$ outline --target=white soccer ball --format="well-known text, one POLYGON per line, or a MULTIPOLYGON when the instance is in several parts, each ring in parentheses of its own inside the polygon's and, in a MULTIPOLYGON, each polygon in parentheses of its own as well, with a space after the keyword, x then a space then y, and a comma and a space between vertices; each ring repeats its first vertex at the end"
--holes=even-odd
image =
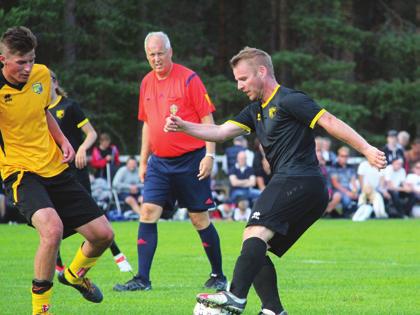
POLYGON ((212 308, 208 307, 201 303, 197 302, 195 306, 193 311, 193 315, 226 315, 230 313, 226 311, 220 308, 221 307, 216 308, 212 308))

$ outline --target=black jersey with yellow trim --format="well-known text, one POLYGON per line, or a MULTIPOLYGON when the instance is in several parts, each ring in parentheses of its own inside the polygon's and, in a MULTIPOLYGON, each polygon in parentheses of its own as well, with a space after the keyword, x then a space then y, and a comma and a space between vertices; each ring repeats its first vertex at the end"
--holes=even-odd
POLYGON ((3 179, 18 171, 25 171, 32 172, 44 177, 51 177, 57 175, 69 166, 62 163, 63 156, 61 151, 55 142, 49 131, 45 112, 50 102, 51 82, 49 69, 45 65, 35 64, 32 69, 27 82, 18 85, 14 85, 7 81, 0 69, 0 131, 1 137, 0 164, 1 174, 3 179))
POLYGON ((48 108, 50 112, 57 122, 65 136, 66 136, 76 152, 84 140, 84 136, 83 131, 80 129, 89 122, 84 113, 81 109, 79 104, 75 101, 66 97, 58 96, 57 98, 48 108))
POLYGON ((264 149, 267 158, 274 173, 290 176, 322 176, 319 170, 318 161, 315 152, 315 144, 313 130, 318 120, 325 111, 309 97, 305 93, 282 86, 277 86, 273 93, 265 103, 259 101, 251 103, 240 112, 236 117, 229 121, 241 127, 247 132, 255 132, 264 149))

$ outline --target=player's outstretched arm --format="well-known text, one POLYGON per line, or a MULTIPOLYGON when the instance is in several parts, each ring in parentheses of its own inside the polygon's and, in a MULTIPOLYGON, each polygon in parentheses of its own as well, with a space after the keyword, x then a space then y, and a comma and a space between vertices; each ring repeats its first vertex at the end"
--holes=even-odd
POLYGON ((386 160, 385 155, 383 152, 372 146, 362 137, 353 129, 348 125, 333 115, 327 112, 325 112, 319 119, 317 123, 326 130, 329 134, 342 141, 348 144, 365 156, 371 165, 379 169, 386 168, 386 160))
POLYGON ((202 124, 185 121, 177 116, 172 115, 169 117, 167 117, 166 122, 164 129, 165 132, 174 132, 181 131, 187 134, 205 141, 218 142, 223 142, 235 137, 246 133, 243 129, 233 123, 227 122, 221 125, 207 124, 202 124))

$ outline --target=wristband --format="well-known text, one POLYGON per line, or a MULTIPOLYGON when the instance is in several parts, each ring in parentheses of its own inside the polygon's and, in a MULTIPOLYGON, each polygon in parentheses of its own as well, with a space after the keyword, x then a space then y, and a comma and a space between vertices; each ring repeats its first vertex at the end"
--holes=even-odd
POLYGON ((213 159, 214 161, 215 157, 215 153, 206 153, 205 155, 207 158, 207 156, 213 159))

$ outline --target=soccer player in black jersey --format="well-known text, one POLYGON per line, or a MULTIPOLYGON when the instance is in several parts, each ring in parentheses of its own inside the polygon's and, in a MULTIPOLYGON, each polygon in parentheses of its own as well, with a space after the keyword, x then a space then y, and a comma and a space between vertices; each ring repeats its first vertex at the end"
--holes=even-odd
MULTIPOLYGON (((69 164, 77 179, 91 195, 91 188, 88 169, 87 168, 87 150, 93 145, 97 138, 97 133, 77 102, 67 97, 67 93, 59 84, 56 74, 50 70, 52 83, 51 96, 51 103, 48 108, 50 112, 57 122, 64 135, 65 135, 76 152, 74 161, 69 164)), ((110 246, 114 259, 121 272, 131 272, 132 268, 124 254, 122 253, 114 240, 110 246)), ((57 255, 56 270, 58 272, 64 271, 65 267, 62 261, 60 250, 57 255)))
POLYGON ((231 59, 231 65, 238 89, 245 93, 252 102, 241 111, 235 118, 220 125, 196 124, 185 121, 174 115, 167 118, 165 128, 167 132, 181 131, 206 141, 221 142, 237 136, 254 132, 261 143, 272 170, 273 177, 255 204, 243 236, 243 241, 241 253, 236 262, 230 290, 212 294, 199 294, 196 300, 212 307, 220 307, 234 314, 241 314, 244 310, 249 289, 253 285, 262 303, 261 314, 286 314, 280 301, 277 286, 275 267, 267 254, 267 250, 281 257, 322 214, 327 206, 328 196, 326 185, 317 162, 313 130, 316 124, 323 127, 329 134, 347 143, 364 155, 371 164, 378 168, 384 168, 386 164, 385 154, 369 144, 355 131, 345 123, 323 109, 304 93, 278 85, 276 80, 270 56, 262 50, 246 47, 231 59))

